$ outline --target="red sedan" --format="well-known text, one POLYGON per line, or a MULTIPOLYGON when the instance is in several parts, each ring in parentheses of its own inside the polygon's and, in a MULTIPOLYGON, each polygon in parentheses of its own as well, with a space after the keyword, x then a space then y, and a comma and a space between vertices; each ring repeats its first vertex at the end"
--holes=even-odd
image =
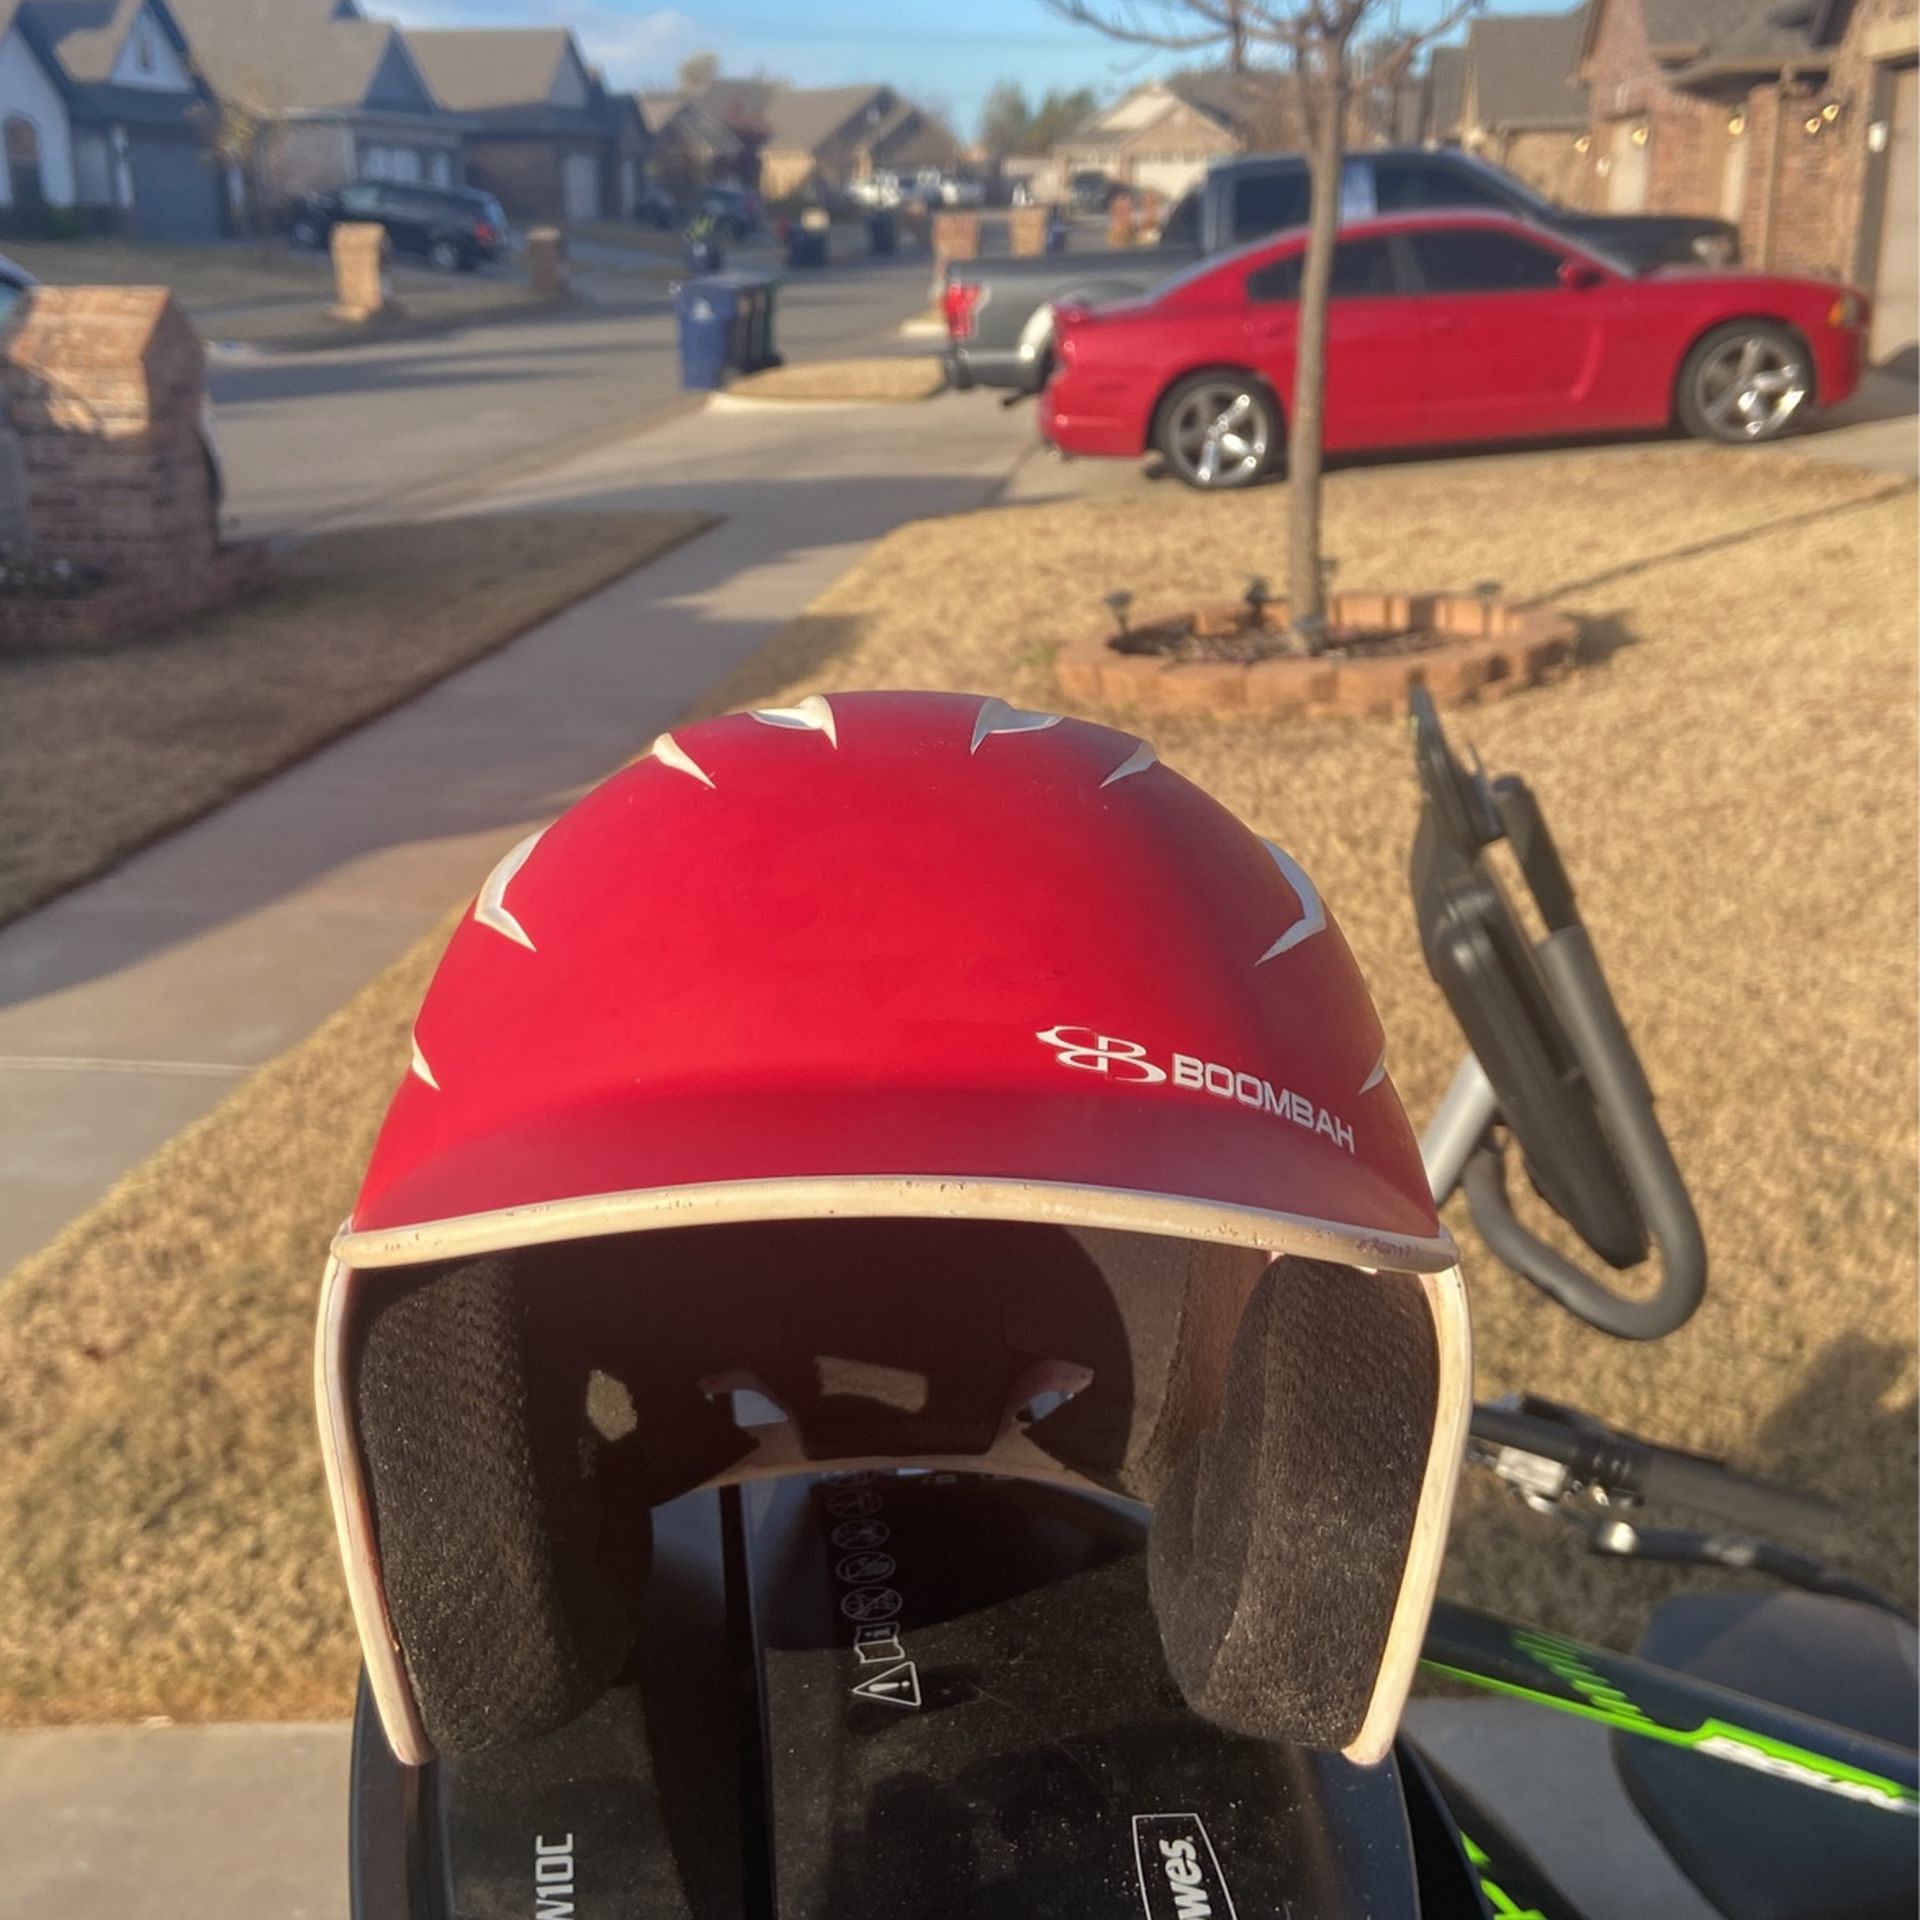
MULTIPOLYGON (((1659 269, 1639 274, 1529 224, 1501 215, 1443 214, 1366 220, 1343 228, 1335 259, 1330 308, 1324 436, 1328 451, 1489 442, 1682 426, 1698 436, 1742 444, 1775 438, 1805 406, 1843 400, 1859 381, 1866 300, 1831 282, 1733 270, 1659 269)), ((1156 449, 1183 481, 1218 490, 1250 484, 1283 455, 1293 383, 1297 306, 1306 237, 1300 230, 1197 266, 1144 298, 1091 310, 1064 304, 1056 313, 1056 368, 1042 401, 1042 435, 1067 454, 1134 457, 1156 449)))

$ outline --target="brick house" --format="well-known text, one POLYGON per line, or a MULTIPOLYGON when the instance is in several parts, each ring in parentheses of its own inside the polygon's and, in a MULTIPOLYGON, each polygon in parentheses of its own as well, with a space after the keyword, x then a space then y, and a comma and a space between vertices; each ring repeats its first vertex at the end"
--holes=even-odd
POLYGON ((697 104, 707 117, 732 133, 745 151, 735 169, 771 200, 816 191, 837 192, 878 172, 914 173, 924 168, 950 169, 961 157, 960 144, 939 119, 882 84, 828 88, 796 88, 769 81, 722 78, 697 97, 697 104))
POLYGON ((1465 148, 1508 170, 1554 200, 1577 206, 1585 202, 1592 173, 1587 156, 1589 103, 1575 70, 1585 32, 1586 8, 1563 13, 1491 15, 1474 19, 1462 56, 1455 124, 1448 131, 1465 148))
POLYGON ((438 103, 465 122, 466 181, 495 194, 511 216, 522 221, 585 221, 630 214, 645 174, 648 131, 632 96, 612 96, 590 71, 569 28, 407 29, 404 40, 438 103))
POLYGON ((1875 352, 1882 357, 1912 352, 1915 332, 1916 171, 1915 74, 1920 42, 1915 0, 1683 0, 1593 0, 1578 69, 1589 90, 1598 203, 1621 210, 1716 210, 1741 226, 1743 256, 1752 264, 1838 276, 1865 286, 1876 298, 1875 352))
POLYGON ((168 0, 188 38, 195 62, 222 104, 267 123, 249 179, 234 170, 226 184, 236 218, 251 209, 264 215, 298 193, 327 191, 361 177, 451 184, 458 179, 463 129, 435 102, 396 27, 360 18, 344 0, 168 0))
POLYGON ((1055 171, 1065 184, 1081 173, 1093 173, 1136 191, 1152 191, 1174 201, 1200 183, 1215 160, 1252 149, 1275 149, 1300 145, 1298 121, 1287 89, 1277 76, 1220 72, 1183 75, 1142 85, 1090 117, 1054 149, 1055 171))
POLYGON ((709 183, 737 179, 748 149, 727 124, 687 95, 675 93, 649 93, 636 97, 653 144, 649 167, 651 178, 682 197, 709 183))
POLYGON ((858 179, 885 172, 904 179, 926 171, 950 172, 964 160, 961 144, 950 128, 935 115, 903 99, 898 99, 879 123, 863 130, 857 139, 853 178, 858 179))

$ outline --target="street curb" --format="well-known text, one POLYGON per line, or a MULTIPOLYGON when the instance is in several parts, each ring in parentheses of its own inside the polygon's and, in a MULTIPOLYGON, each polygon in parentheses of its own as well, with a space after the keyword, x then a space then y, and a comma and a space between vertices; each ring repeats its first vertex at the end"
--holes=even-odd
POLYGON ((263 340, 207 338, 207 347, 229 353, 243 351, 250 354, 307 353, 339 348, 359 348, 433 337, 477 327, 607 308, 620 303, 587 301, 576 295, 558 300, 526 300, 474 313, 366 323, 358 327, 337 324, 327 329, 263 340))
POLYGON ((828 398, 782 397, 735 394, 723 390, 710 393, 706 398, 703 411, 716 414, 787 412, 812 414, 845 411, 862 411, 885 407, 921 407, 953 390, 943 385, 924 395, 900 398, 828 398))

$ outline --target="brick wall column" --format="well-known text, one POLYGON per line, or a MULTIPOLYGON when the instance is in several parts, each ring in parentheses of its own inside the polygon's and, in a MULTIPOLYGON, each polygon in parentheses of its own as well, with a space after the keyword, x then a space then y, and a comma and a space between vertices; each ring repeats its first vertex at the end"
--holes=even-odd
POLYGON ((103 569, 113 583, 148 583, 163 596, 211 570, 219 539, 199 421, 204 397, 204 350, 195 330, 164 288, 44 287, 25 296, 0 338, 0 389, 17 456, 18 513, 39 556, 103 569))

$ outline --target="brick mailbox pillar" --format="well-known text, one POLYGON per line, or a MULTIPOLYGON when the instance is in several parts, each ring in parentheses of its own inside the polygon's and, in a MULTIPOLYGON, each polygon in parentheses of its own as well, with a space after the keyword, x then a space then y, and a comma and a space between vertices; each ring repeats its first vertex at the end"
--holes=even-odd
POLYGON ((200 336, 164 288, 42 287, 25 296, 0 336, 0 400, 12 444, 15 514, 36 563, 86 578, 87 590, 70 598, 0 598, 0 643, 104 643, 152 629, 250 588, 262 577, 264 549, 221 546, 209 456, 202 434, 205 360, 200 336))
POLYGON ((1136 240, 1134 195, 1129 191, 1115 193, 1109 204, 1107 242, 1110 247, 1119 248, 1132 246, 1136 240))
POLYGON ((1046 252, 1053 211, 1050 207, 1041 204, 1012 208, 1008 215, 1010 250, 1016 256, 1039 256, 1046 252))
POLYGON ((336 297, 332 317, 358 325, 396 316, 401 310, 392 297, 388 277, 391 244, 383 226, 368 222, 343 222, 333 228, 330 245, 335 277, 336 297))
POLYGON ((937 270, 949 261, 976 259, 980 255, 982 218, 976 212, 942 212, 935 216, 933 222, 933 243, 937 270))
POLYGON ((527 238, 527 262, 531 292, 537 299, 553 301, 564 299, 569 292, 569 267, 564 233, 555 227, 538 227, 529 231, 527 238))

